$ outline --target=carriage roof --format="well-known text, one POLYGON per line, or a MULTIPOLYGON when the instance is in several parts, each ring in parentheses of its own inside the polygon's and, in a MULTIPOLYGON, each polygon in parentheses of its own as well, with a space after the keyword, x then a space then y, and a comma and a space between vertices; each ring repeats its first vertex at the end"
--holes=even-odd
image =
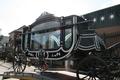
POLYGON ((59 20, 60 18, 55 16, 52 14, 45 12, 43 13, 37 18, 35 22, 30 25, 30 28, 34 28, 34 30, 33 31, 46 29, 49 28, 60 26, 60 21, 59 20), (46 23, 47 21, 47 25, 46 23))
POLYGON ((34 23, 31 24, 30 27, 32 30, 31 29, 32 32, 42 30, 54 28, 58 28, 63 27, 67 25, 72 25, 73 23, 73 17, 76 16, 77 18, 77 20, 78 22, 85 21, 85 19, 79 16, 73 15, 68 16, 64 17, 57 17, 52 14, 48 13, 49 12, 45 12, 39 16, 34 23), (68 24, 64 24, 64 25, 62 24, 66 21, 68 20, 68 24))

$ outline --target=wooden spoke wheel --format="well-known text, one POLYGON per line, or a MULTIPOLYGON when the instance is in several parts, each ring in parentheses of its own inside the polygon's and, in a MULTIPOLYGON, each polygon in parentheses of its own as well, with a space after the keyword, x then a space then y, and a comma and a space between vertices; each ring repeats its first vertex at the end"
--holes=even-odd
POLYGON ((17 72, 24 72, 25 69, 27 64, 27 59, 25 55, 26 54, 21 53, 23 54, 18 54, 14 56, 13 67, 14 71, 17 72))
POLYGON ((78 80, 110 80, 109 77, 109 71, 104 61, 99 58, 98 58, 94 56, 89 56, 87 57, 81 61, 79 65, 78 66, 77 73, 76 73, 78 80))

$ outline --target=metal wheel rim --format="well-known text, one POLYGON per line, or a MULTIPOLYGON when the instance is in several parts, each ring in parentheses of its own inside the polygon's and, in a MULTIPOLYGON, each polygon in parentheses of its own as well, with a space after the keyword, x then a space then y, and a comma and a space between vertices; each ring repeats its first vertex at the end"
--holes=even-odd
MULTIPOLYGON (((93 60, 92 60, 92 57, 89 58, 88 56, 88 59, 86 58, 83 62, 80 63, 80 65, 83 65, 82 67, 86 67, 84 68, 86 70, 84 76, 81 76, 81 74, 80 74, 80 69, 81 69, 81 67, 77 69, 77 73, 76 74, 77 74, 77 78, 78 78, 78 80, 106 80, 106 78, 108 78, 108 76, 104 75, 106 72, 104 72, 105 69, 107 70, 106 65, 103 64, 99 64, 99 63, 94 63, 98 61, 95 61, 93 56, 93 60), (90 70, 90 66, 91 66, 91 68, 93 68, 94 70, 90 70), (92 64, 90 65, 89 61, 92 60, 91 62, 92 64), (96 64, 97 66, 95 66, 93 64, 96 64), (88 62, 88 64, 87 63, 85 64, 85 62, 88 62), (92 71, 93 73, 90 72, 92 71), (85 64, 84 66, 83 64, 85 64), (85 68, 88 68, 88 69, 85 68), (102 71, 103 68, 103 71, 102 71), (89 60, 89 59, 91 59, 89 60), (84 62, 84 61, 86 61, 84 62), (86 71, 88 71, 86 72, 86 71), (101 66, 102 65, 102 66, 101 66), (100 70, 101 70, 101 71, 100 70), (94 71, 94 72, 93 71, 94 71), (100 72, 99 71, 100 71, 100 72)), ((97 60, 97 58, 95 58, 97 60)), ((99 62, 99 59, 98 59, 99 62)), ((102 61, 100 63, 101 63, 102 61)))
POLYGON ((13 64, 13 68, 15 72, 24 72, 24 71, 26 67, 26 58, 22 56, 18 55, 17 54, 14 58, 13 64))

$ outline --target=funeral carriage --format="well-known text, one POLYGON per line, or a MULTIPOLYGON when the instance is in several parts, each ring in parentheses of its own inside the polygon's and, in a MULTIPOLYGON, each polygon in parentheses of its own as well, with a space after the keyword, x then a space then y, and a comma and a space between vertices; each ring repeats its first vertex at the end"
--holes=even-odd
POLYGON ((119 68, 120 56, 116 56, 114 53, 118 54, 119 53, 120 43, 116 43, 110 47, 106 48, 106 46, 102 37, 97 34, 95 30, 88 27, 92 25, 92 21, 84 19, 83 17, 78 16, 74 15, 65 17, 56 17, 52 14, 45 13, 40 16, 40 17, 36 19, 36 21, 27 27, 24 27, 22 33, 20 34, 22 38, 20 39, 21 41, 21 43, 18 42, 17 44, 22 44, 15 48, 13 66, 15 72, 23 72, 25 69, 27 64, 28 65, 30 63, 38 66, 39 69, 44 69, 45 71, 47 64, 46 66, 45 60, 64 60, 68 59, 74 54, 78 55, 76 58, 77 65, 76 72, 77 78, 83 80, 109 80, 111 79, 112 80, 119 76, 119 68), (40 65, 45 65, 45 67, 44 67, 40 65))

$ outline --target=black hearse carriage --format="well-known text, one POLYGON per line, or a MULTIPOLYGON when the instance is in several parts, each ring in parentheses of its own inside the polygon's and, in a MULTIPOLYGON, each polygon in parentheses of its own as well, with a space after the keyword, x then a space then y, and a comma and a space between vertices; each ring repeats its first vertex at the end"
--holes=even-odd
MULTIPOLYGON (((64 17, 56 17, 52 14, 46 13, 44 13, 32 24, 28 27, 26 27, 23 29, 22 40, 22 53, 20 54, 16 54, 13 66, 14 70, 18 72, 23 72, 25 69, 27 62, 27 58, 32 61, 36 61, 32 59, 38 59, 38 64, 41 57, 41 56, 47 60, 61 60, 68 59, 74 54, 79 55, 76 57, 77 67, 77 75, 78 79, 82 79, 82 80, 87 78, 89 80, 98 80, 96 79, 103 80, 109 80, 114 78, 109 77, 111 73, 109 71, 108 64, 110 64, 110 62, 109 60, 111 56, 107 54, 109 50, 110 49, 106 49, 105 46, 104 42, 97 34, 94 30, 88 28, 92 21, 86 20, 83 18, 75 15, 64 17), (104 57, 107 56, 107 58, 104 57), (82 74, 84 75, 79 75, 82 74)), ((111 46, 110 50, 112 48, 111 46)), ((114 44, 117 45, 119 44, 114 44)), ((109 54, 111 53, 110 51, 109 54)))

